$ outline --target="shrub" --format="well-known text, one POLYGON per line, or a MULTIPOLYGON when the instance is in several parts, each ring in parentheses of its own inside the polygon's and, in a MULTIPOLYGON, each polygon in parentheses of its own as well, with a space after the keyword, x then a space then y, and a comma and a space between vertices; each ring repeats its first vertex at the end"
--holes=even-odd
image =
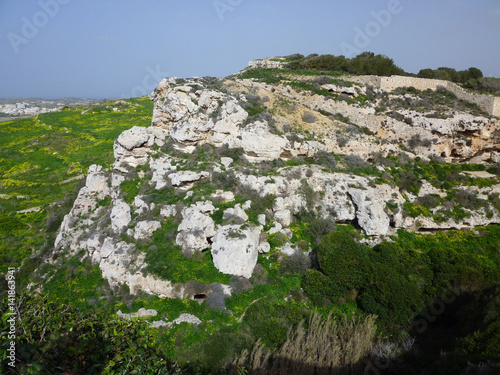
POLYGON ((244 153, 243 149, 239 148, 231 148, 226 144, 223 145, 215 150, 217 157, 229 157, 233 159, 235 163, 239 161, 241 157, 244 153))
POLYGON ((311 261, 308 255, 300 251, 296 251, 293 255, 285 257, 285 258, 281 263, 280 272, 285 275, 288 274, 295 274, 297 273, 302 274, 306 272, 311 266, 311 261))
POLYGON ((334 287, 340 292, 346 293, 363 285, 366 280, 366 274, 369 260, 367 254, 367 247, 356 242, 350 232, 346 231, 336 231, 324 237, 318 247, 318 259, 321 270, 329 277, 334 287))
POLYGON ((229 171, 217 172, 215 170, 212 174, 212 181, 213 185, 220 189, 234 191, 239 184, 239 180, 236 176, 233 170, 229 171))
POLYGON ((314 162, 319 165, 321 165, 325 167, 331 171, 334 171, 337 165, 337 162, 335 158, 332 154, 325 151, 319 151, 314 154, 314 162))
POLYGON ((346 168, 351 169, 361 168, 365 168, 370 166, 370 164, 365 161, 359 156, 355 154, 351 154, 345 156, 342 161, 346 168))
POLYGON ((439 205, 440 201, 440 197, 438 195, 432 194, 428 194, 424 196, 422 196, 417 198, 415 202, 416 203, 427 208, 433 208, 439 205))
POLYGON ((302 117, 302 121, 306 122, 307 123, 315 123, 317 120, 316 116, 310 112, 305 112, 302 117))
POLYGON ((330 287, 330 278, 321 272, 314 269, 310 269, 306 271, 303 277, 301 285, 306 295, 315 305, 322 306, 331 303, 332 299, 340 297, 340 295, 336 295, 332 293, 332 289, 330 287))
POLYGON ((273 347, 282 343, 286 338, 287 332, 290 328, 298 323, 307 316, 307 310, 304 306, 282 302, 273 301, 268 298, 263 298, 248 306, 243 322, 247 324, 253 336, 260 338, 265 345, 269 347, 273 347))
POLYGON ((316 244, 319 244, 323 236, 327 235, 337 230, 335 223, 331 218, 323 218, 315 216, 308 222, 308 227, 305 233, 310 236, 316 244))

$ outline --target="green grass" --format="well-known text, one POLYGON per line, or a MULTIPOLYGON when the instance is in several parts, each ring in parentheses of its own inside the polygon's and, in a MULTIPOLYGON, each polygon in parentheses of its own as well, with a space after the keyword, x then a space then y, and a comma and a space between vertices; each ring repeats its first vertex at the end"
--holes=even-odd
POLYGON ((175 238, 177 231, 177 225, 173 224, 173 219, 169 218, 163 223, 162 228, 154 233, 152 242, 147 244, 137 244, 138 249, 146 253, 145 261, 148 265, 144 270, 145 273, 154 275, 166 280, 169 280, 175 283, 179 282, 184 283, 190 280, 194 280, 204 283, 219 283, 228 284, 231 276, 220 273, 213 264, 210 251, 198 254, 192 258, 188 258, 182 254, 180 247, 176 245, 175 238), (158 246, 155 251, 148 250, 154 245, 158 246))
POLYGON ((121 132, 134 126, 150 126, 153 104, 147 97, 127 100, 132 106, 119 106, 118 111, 114 111, 106 105, 68 108, 58 112, 41 114, 37 117, 4 122, 0 122, 0 193, 7 198, 0 198, 0 210, 3 226, 16 226, 16 233, 9 230, 0 230, 0 272, 4 272, 9 267, 18 267, 27 256, 40 250, 46 246, 46 242, 54 240, 45 232, 45 221, 51 212, 55 212, 60 220, 71 209, 75 193, 79 187, 78 181, 61 184, 71 178, 86 174, 88 167, 94 163, 108 167, 113 161, 113 142, 121 132), (40 212, 29 214, 17 214, 18 211, 29 209, 40 206, 40 212), (69 197, 73 197, 68 205, 65 199, 69 197), (53 206, 57 201, 61 207, 53 206))

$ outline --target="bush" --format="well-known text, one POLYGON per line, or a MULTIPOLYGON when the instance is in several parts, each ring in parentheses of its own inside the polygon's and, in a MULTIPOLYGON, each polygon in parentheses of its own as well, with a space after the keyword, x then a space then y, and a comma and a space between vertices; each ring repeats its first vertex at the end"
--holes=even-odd
POLYGON ((285 257, 285 258, 281 263, 280 271, 283 275, 290 274, 295 274, 297 273, 302 274, 306 272, 311 266, 311 261, 308 255, 300 251, 296 251, 293 255, 285 257))
POLYGON ((303 121, 307 123, 315 123, 317 120, 316 116, 310 112, 306 112, 302 117, 302 121, 303 121))
POLYGON ((213 171, 212 175, 212 182, 215 187, 225 190, 234 191, 239 184, 239 180, 236 176, 233 170, 228 171, 220 172, 213 171))
POLYGON ((330 278, 332 285, 336 288, 339 293, 346 293, 358 288, 364 284, 366 280, 369 260, 367 254, 368 248, 364 245, 358 244, 354 239, 351 233, 347 231, 338 231, 329 234, 322 239, 317 251, 319 264, 322 271, 330 278))
POLYGON ((308 227, 305 233, 310 236, 316 244, 319 244, 323 236, 327 235, 337 230, 335 223, 330 217, 325 219, 320 217, 314 216, 308 223, 308 227))
POLYGON ((282 343, 286 338, 287 332, 290 328, 298 323, 307 316, 307 311, 306 307, 284 302, 279 302, 273 301, 268 298, 263 298, 248 306, 243 322, 247 324, 254 338, 260 338, 265 345, 269 347, 274 347, 282 343))
POLYGON ((351 169, 361 168, 365 168, 370 166, 370 164, 365 161, 359 156, 355 154, 351 154, 345 156, 342 161, 346 168, 351 169))
POLYGON ((337 298, 341 296, 340 294, 335 295, 330 287, 330 278, 321 272, 317 270, 313 269, 308 269, 304 275, 301 285, 307 297, 312 301, 314 305, 322 306, 331 303, 333 299, 337 298))
POLYGON ((331 171, 334 171, 337 166, 337 162, 335 158, 332 154, 325 151, 319 151, 314 154, 314 162, 317 164, 325 167, 331 171))

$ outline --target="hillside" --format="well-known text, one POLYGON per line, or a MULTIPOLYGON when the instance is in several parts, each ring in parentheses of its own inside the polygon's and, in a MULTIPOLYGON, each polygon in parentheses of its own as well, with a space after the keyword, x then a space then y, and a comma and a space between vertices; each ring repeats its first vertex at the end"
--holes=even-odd
POLYGON ((389 88, 375 84, 374 77, 283 67, 274 59, 226 78, 165 78, 149 97, 68 110, 0 124, 2 213, 0 219, 3 273, 17 266, 20 322, 31 329, 18 334, 18 373, 57 369, 56 373, 195 373, 406 373, 493 373, 498 370, 500 247, 500 127, 494 111, 470 101, 477 93, 454 92, 421 77, 410 87, 389 88), (33 318, 45 310, 44 320, 33 318), (68 322, 57 325, 62 315, 68 322))

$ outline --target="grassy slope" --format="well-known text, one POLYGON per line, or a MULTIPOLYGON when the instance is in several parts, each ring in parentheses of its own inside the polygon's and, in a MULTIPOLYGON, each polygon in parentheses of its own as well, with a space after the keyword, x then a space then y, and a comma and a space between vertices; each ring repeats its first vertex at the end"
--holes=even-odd
POLYGON ((127 101, 134 106, 114 106, 119 109, 115 111, 105 106, 79 107, 67 109, 60 112, 44 114, 31 118, 0 123, 0 192, 3 196, 0 200, 0 272, 4 272, 10 266, 19 266, 22 260, 42 247, 47 239, 45 223, 50 211, 56 213, 60 221, 67 208, 72 206, 70 201, 58 210, 49 206, 55 202, 61 202, 68 195, 75 194, 79 181, 60 184, 66 180, 84 174, 90 165, 95 163, 106 166, 113 161, 113 142, 121 132, 133 126, 150 126, 153 104, 147 97, 127 101), (42 210, 38 212, 18 215, 18 211, 38 207, 42 210))

